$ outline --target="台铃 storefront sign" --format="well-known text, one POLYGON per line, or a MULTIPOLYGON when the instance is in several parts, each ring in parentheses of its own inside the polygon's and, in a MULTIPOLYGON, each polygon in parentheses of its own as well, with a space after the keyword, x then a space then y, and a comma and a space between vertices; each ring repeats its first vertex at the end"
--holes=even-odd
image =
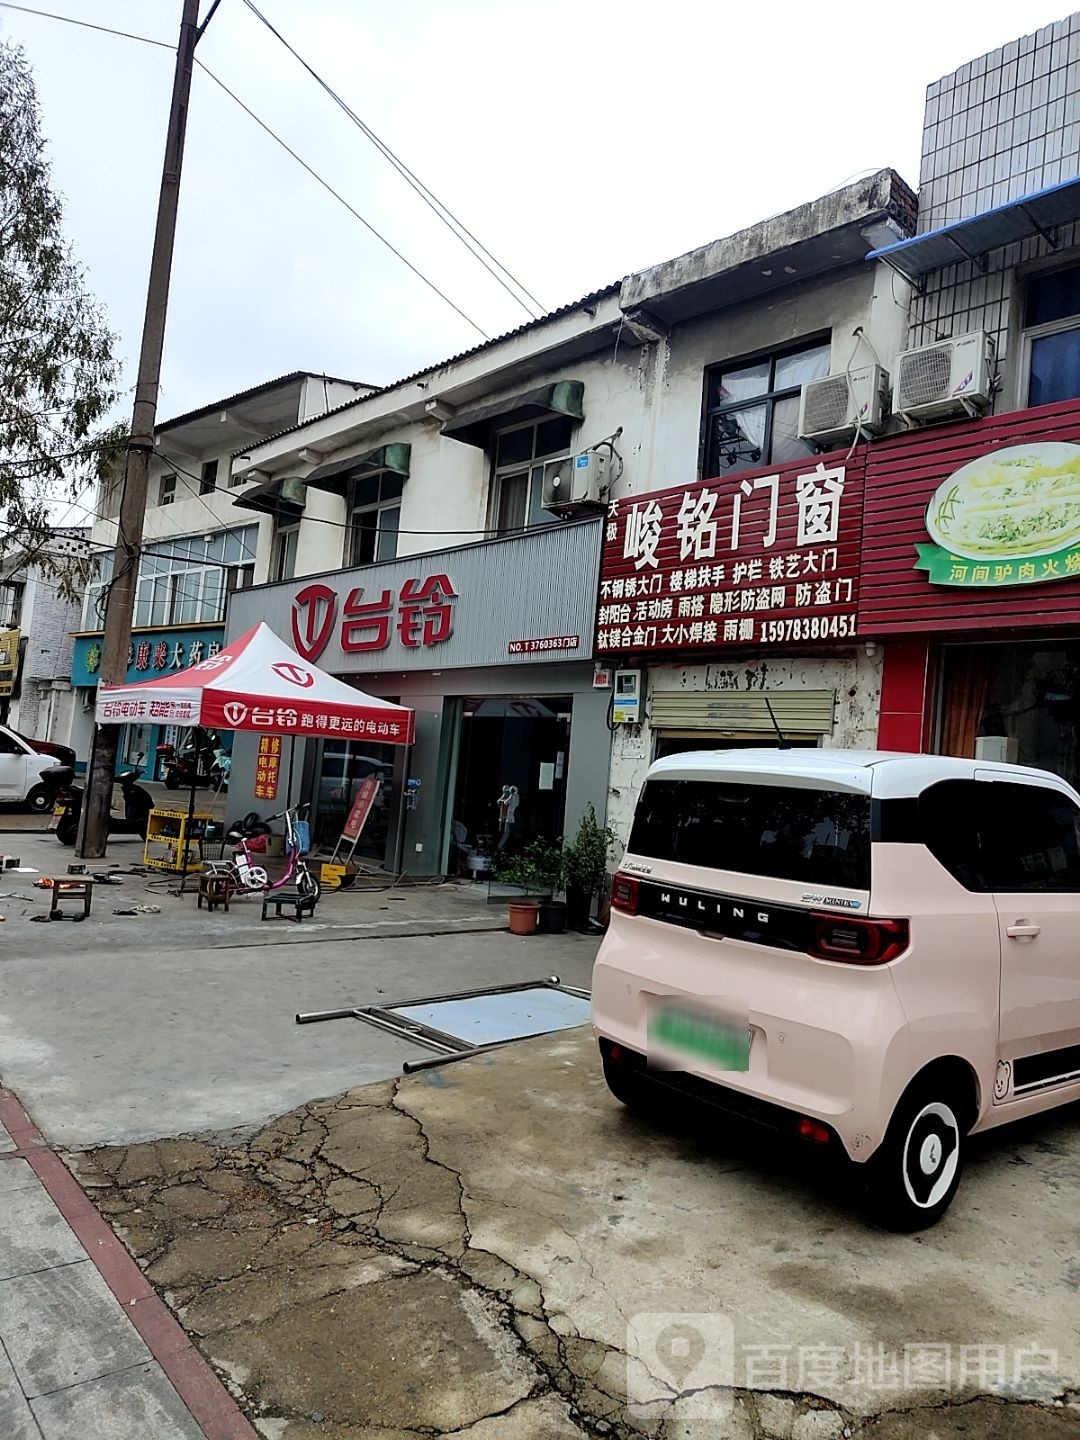
POLYGON ((609 509, 602 562, 596 650, 601 653, 711 649, 735 646, 848 641, 856 635, 862 511, 863 464, 832 456, 773 469, 722 476, 692 485, 615 501, 609 509))

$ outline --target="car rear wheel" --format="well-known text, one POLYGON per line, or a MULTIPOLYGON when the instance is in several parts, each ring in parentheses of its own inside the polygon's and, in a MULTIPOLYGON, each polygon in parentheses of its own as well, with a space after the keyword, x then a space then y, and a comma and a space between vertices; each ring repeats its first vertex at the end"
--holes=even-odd
POLYGON ((27 793, 26 804, 31 811, 38 814, 43 814, 51 810, 53 803, 53 797, 50 791, 43 785, 36 785, 27 793))
POLYGON ((867 1186, 871 1217, 888 1229, 910 1233, 932 1226, 946 1213, 960 1183, 964 1160, 966 1129, 963 1108, 946 1088, 930 1084, 913 1089, 905 1095, 896 1109, 883 1144, 868 1163, 867 1186))
POLYGON ((639 1110, 646 1108, 648 1103, 647 1081, 631 1071, 625 1066, 605 1055, 602 1060, 604 1077, 607 1087, 616 1100, 628 1108, 639 1110))

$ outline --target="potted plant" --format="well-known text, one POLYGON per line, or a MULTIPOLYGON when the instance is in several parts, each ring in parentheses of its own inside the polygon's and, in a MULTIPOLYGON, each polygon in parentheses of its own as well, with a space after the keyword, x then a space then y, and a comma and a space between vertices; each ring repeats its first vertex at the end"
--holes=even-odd
POLYGON ((589 804, 582 816, 573 843, 565 850, 565 880, 567 899, 567 922, 572 928, 583 929, 587 927, 596 896, 607 882, 609 858, 618 838, 610 826, 599 826, 593 805, 589 804))
POLYGON ((558 933, 565 924, 565 907, 554 897, 562 888, 563 854, 561 845, 537 838, 516 855, 509 857, 500 865, 499 879, 524 891, 522 898, 509 901, 509 923, 511 932, 517 934, 532 934, 539 928, 550 933, 558 933))

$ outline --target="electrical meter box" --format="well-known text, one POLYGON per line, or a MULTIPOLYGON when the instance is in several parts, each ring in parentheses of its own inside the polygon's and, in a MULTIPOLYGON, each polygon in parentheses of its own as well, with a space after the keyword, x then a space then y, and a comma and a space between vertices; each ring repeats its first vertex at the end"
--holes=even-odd
POLYGON ((638 670, 616 670, 612 718, 615 724, 640 724, 642 718, 641 709, 642 672, 638 670))

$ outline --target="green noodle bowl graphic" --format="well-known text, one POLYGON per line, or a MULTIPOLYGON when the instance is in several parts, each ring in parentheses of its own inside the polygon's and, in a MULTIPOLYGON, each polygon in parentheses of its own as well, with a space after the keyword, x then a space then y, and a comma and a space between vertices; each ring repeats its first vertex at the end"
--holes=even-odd
POLYGON ((951 554, 972 560, 1010 560, 1048 555, 1080 543, 1080 446, 1063 442, 1050 442, 1002 449, 967 463, 939 487, 927 507, 926 528, 934 541, 951 554))

